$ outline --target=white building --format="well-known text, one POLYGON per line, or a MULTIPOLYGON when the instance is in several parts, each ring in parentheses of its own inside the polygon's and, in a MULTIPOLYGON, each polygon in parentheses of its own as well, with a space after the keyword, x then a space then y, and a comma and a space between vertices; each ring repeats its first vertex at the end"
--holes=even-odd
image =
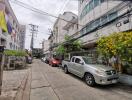
POLYGON ((20 49, 23 50, 25 49, 25 40, 26 30, 26 26, 24 25, 20 25, 20 49))
POLYGON ((64 12, 64 13, 59 15, 59 17, 56 21, 53 27, 54 42, 55 44, 56 42, 56 44, 64 42, 65 38, 65 36, 68 32, 65 28, 64 30, 64 26, 68 24, 71 20, 78 18, 77 17, 74 13, 70 12, 64 12))
POLYGON ((79 32, 78 27, 78 16, 77 15, 73 15, 75 16, 68 22, 67 23, 63 28, 65 31, 66 29, 66 35, 71 36, 69 37, 74 37, 78 34, 79 34, 78 30, 79 32))
POLYGON ((42 44, 43 48, 43 53, 45 54, 49 53, 49 40, 44 40, 42 44))
POLYGON ((0 3, 1 7, 2 5, 4 9, 3 9, 6 15, 6 18, 8 18, 8 20, 10 23, 12 30, 12 32, 11 33, 2 31, 2 28, 0 28, 0 45, 4 45, 6 49, 11 49, 16 50, 20 49, 20 36, 19 31, 20 33, 20 27, 19 29, 20 26, 16 17, 8 1, 9 0, 1 0, 0 3))
POLYGON ((78 37, 83 41, 83 45, 87 48, 90 48, 95 47, 96 41, 99 37, 106 35, 108 35, 115 32, 126 31, 132 30, 132 1, 130 0, 94 0, 80 0, 79 3, 79 18, 78 18, 80 34, 74 38, 78 37))

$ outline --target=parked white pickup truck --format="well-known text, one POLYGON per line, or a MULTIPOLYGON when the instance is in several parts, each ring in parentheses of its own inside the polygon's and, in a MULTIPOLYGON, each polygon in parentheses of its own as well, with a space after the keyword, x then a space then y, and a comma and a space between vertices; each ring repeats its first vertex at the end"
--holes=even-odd
POLYGON ((71 59, 71 61, 65 60, 62 61, 62 66, 64 70, 65 73, 68 73, 69 72, 81 78, 84 78, 87 84, 87 85, 92 86, 94 86, 96 83, 99 84, 105 85, 110 84, 114 84, 118 82, 118 74, 112 67, 103 65, 97 64, 97 62, 93 60, 93 59, 89 57, 79 56, 73 56, 71 59))

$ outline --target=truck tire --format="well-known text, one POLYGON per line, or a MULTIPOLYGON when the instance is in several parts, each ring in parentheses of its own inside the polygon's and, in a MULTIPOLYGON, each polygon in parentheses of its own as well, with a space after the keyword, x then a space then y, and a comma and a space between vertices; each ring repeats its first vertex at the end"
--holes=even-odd
POLYGON ((65 74, 68 74, 69 73, 68 70, 67 66, 65 66, 64 69, 65 74))
POLYGON ((95 80, 92 74, 88 73, 86 73, 85 76, 85 80, 86 84, 92 87, 95 86, 95 80))

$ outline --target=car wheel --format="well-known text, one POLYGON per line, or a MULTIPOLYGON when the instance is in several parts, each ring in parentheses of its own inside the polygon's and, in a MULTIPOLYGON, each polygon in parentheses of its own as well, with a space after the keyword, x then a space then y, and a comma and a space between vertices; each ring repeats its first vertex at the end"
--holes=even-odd
POLYGON ((52 67, 54 67, 54 64, 51 64, 52 67))
POLYGON ((86 84, 90 86, 94 86, 95 85, 95 81, 93 75, 89 74, 86 74, 85 76, 85 80, 86 84))
POLYGON ((67 75, 69 73, 68 70, 67 66, 64 67, 64 71, 67 75))

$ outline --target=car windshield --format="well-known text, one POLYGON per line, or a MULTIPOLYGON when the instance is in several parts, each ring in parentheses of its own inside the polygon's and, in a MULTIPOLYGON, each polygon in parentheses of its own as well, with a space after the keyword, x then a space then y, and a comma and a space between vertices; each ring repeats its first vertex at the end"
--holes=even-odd
POLYGON ((82 57, 85 63, 88 64, 97 64, 97 61, 92 58, 88 57, 82 57))

